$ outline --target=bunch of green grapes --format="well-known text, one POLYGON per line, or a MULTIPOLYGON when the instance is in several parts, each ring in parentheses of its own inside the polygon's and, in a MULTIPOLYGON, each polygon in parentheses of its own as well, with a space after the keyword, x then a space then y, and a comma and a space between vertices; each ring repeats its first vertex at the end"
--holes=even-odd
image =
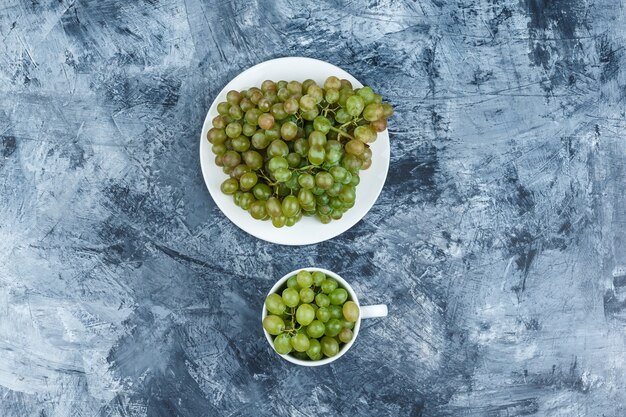
POLYGON ((336 280, 319 271, 311 272, 303 270, 287 280, 287 284, 280 294, 274 292, 268 296, 265 303, 268 314, 263 321, 263 327, 269 334, 274 336, 273 344, 279 354, 292 354, 298 359, 314 361, 337 355, 343 344, 350 342, 353 337, 353 329, 360 313, 358 305, 349 299, 349 293, 343 288, 339 287, 336 280))
POLYGON ((250 213, 254 219, 270 220, 275 227, 292 226, 304 216, 316 216, 323 223, 329 223, 333 219, 340 219, 345 211, 354 206, 360 170, 369 168, 372 163, 372 152, 369 144, 375 141, 378 133, 386 130, 388 117, 392 115, 394 109, 369 87, 354 89, 349 81, 330 75, 321 87, 314 80, 296 81, 264 81, 260 88, 253 87, 243 91, 232 90, 227 93, 227 101, 218 103, 219 115, 214 118, 207 136, 215 156, 215 163, 230 177, 221 184, 221 192, 233 196, 235 204, 250 213))

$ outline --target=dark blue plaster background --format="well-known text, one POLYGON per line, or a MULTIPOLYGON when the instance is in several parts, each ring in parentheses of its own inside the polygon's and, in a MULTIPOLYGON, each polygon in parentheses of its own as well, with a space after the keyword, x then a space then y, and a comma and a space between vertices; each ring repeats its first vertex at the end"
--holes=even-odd
POLYGON ((619 0, 300 1, 100 0, 3 0, 0 6, 0 417, 382 416, 626 416, 626 11, 619 0), (214 205, 201 179, 197 142, 203 118, 215 94, 241 70, 270 58, 295 55, 316 57, 343 67, 397 105, 390 127, 392 157, 388 180, 376 206, 356 227, 336 239, 305 248, 281 247, 254 239, 231 224, 214 205), (366 303, 389 303, 390 317, 368 321, 352 351, 331 366, 309 369, 294 367, 277 357, 263 339, 259 319, 263 296, 278 276, 308 264, 326 267, 347 277, 366 303))

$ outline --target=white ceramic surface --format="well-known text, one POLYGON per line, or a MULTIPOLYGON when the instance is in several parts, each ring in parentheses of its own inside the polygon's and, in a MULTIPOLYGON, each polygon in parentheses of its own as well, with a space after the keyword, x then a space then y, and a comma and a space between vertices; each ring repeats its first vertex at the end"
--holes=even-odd
MULTIPOLYGON (((351 341, 341 347, 337 355, 317 361, 307 361, 298 359, 290 355, 282 355, 276 352, 278 354, 286 360, 295 364, 303 366, 318 366, 328 364, 338 359, 348 351, 355 341, 359 332, 362 319, 387 316, 388 310, 386 305, 381 305, 361 306, 355 293, 351 286, 341 277, 335 273, 325 269, 313 267, 299 269, 291 272, 282 277, 272 288, 267 295, 274 293, 292 276, 302 270, 306 270, 311 272, 318 271, 322 272, 328 276, 334 278, 338 282, 340 287, 345 288, 349 294, 349 298, 356 303, 360 310, 360 315, 353 329, 353 337, 351 341)), ((266 338, 274 350, 273 339, 269 333, 263 329, 266 338)), ((261 321, 267 316, 267 311, 264 304, 261 321)))
POLYGON ((225 86, 213 102, 205 119, 200 139, 200 159, 203 176, 208 189, 213 199, 222 212, 237 226, 248 233, 260 239, 283 245, 304 245, 318 243, 332 238, 344 232, 356 224, 371 208, 379 196, 387 175, 390 156, 389 136, 387 130, 378 134, 377 140, 371 145, 372 153, 372 164, 369 169, 360 172, 361 181, 357 187, 355 206, 346 212, 340 220, 334 220, 326 225, 313 218, 305 217, 292 227, 274 228, 270 221, 262 221, 253 219, 250 214, 235 205, 231 196, 224 195, 220 190, 220 185, 228 177, 214 162, 215 156, 211 150, 211 144, 206 140, 206 135, 211 126, 212 119, 218 114, 217 107, 218 103, 226 100, 227 92, 234 89, 239 90, 261 85, 263 80, 294 80, 303 81, 309 78, 321 84, 330 75, 348 79, 355 88, 363 85, 347 72, 329 63, 315 59, 299 57, 288 57, 275 59, 258 64, 241 73, 225 86))

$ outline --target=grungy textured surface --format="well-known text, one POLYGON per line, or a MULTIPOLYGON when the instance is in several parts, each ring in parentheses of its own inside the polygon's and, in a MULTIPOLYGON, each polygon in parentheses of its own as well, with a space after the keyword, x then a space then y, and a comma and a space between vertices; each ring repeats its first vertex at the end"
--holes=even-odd
POLYGON ((200 417, 205 416, 625 416, 626 404, 626 11, 618 0, 457 0, 313 2, 286 1, 116 0, 2 0, 0 18, 0 416, 200 417), (392 157, 389 179, 376 206, 355 228, 333 240, 306 248, 280 247, 257 240, 235 228, 214 206, 201 179, 197 150, 202 120, 214 95, 239 71, 269 58, 294 55, 316 57, 343 67, 397 105, 391 125, 392 157), (390 317, 368 321, 353 349, 337 363, 317 369, 299 369, 275 356, 263 338, 258 318, 264 295, 278 276, 308 264, 324 267, 346 276, 366 303, 388 302, 390 317))

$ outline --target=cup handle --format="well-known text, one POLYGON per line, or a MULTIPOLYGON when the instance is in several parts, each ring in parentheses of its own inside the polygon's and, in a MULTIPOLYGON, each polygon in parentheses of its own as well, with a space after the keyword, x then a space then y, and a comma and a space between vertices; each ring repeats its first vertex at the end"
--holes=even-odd
POLYGON ((379 304, 380 305, 362 306, 360 307, 361 313, 361 318, 364 319, 380 317, 386 317, 388 314, 388 310, 387 305, 379 304))

